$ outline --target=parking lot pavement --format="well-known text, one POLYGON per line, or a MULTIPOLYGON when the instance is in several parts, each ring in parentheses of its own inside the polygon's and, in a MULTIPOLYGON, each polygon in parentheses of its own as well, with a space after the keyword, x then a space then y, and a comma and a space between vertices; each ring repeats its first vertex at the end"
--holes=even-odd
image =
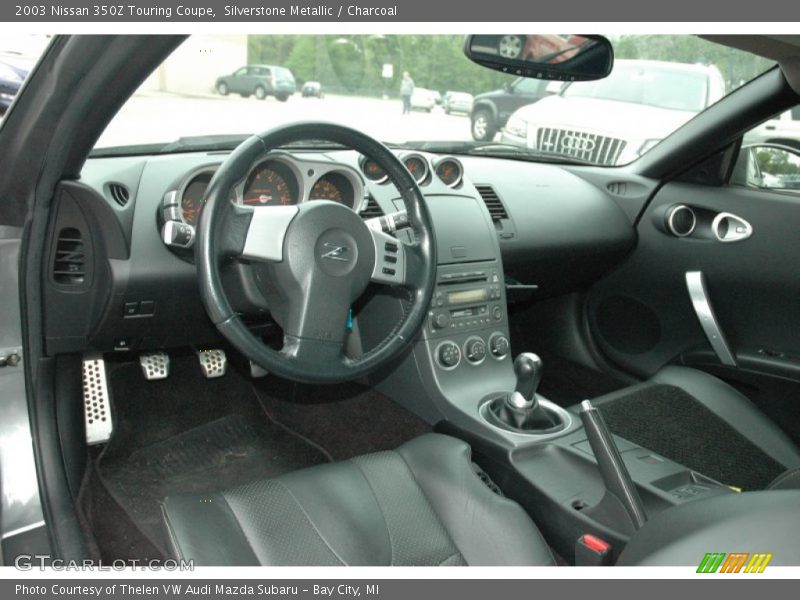
POLYGON ((289 122, 315 120, 330 121, 354 127, 384 142, 399 142, 411 140, 470 140, 469 118, 464 115, 447 115, 437 106, 431 114, 416 112, 409 115, 402 115, 400 100, 367 98, 326 95, 323 99, 303 98, 297 93, 285 103, 270 97, 263 101, 231 95, 226 97, 216 96, 193 97, 162 93, 140 93, 131 98, 105 131, 98 143, 99 147, 173 141, 181 137, 199 135, 257 133, 289 122))

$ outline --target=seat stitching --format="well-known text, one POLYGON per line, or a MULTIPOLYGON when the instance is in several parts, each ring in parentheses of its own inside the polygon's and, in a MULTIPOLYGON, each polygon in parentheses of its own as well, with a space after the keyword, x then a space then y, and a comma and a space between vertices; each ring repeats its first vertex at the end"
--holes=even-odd
POLYGON ((415 484, 435 515, 440 525, 452 544, 459 554, 463 555, 459 547, 453 539, 449 531, 442 520, 434 505, 417 479, 413 470, 404 457, 401 452, 394 452, 400 457, 411 476, 412 480, 415 484))
POLYGON ((373 497, 381 515, 390 545, 390 565, 394 565, 394 543, 392 537, 391 531, 388 526, 383 508, 373 487, 366 474, 358 463, 352 460, 347 461, 355 466, 364 479, 373 497))
POLYGON ((260 562, 260 560, 254 546, 243 527, 239 518, 239 517, 233 507, 230 503, 225 493, 221 494, 226 506, 233 516, 238 528, 242 535, 248 548, 256 559, 260 562))
POLYGON ((324 537, 306 511, 302 504, 289 487, 282 481, 278 479, 273 480, 282 487, 287 492, 298 507, 319 538, 342 565, 348 566, 347 564, 324 537))

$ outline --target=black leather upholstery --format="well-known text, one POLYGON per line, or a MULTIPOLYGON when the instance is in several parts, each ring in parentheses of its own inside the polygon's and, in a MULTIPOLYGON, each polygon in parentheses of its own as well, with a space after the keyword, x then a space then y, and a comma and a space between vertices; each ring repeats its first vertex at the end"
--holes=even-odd
POLYGON ((165 499, 162 511, 175 557, 194 559, 196 565, 553 565, 553 557, 538 530, 520 506, 490 490, 473 472, 468 444, 439 434, 426 434, 392 451, 361 456, 344 462, 321 465, 205 497, 178 496, 165 499))

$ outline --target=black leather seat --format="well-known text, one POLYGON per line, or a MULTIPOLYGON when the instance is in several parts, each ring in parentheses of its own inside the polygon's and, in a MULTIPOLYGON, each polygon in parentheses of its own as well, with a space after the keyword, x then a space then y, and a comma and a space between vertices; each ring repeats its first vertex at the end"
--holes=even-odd
POLYGON ((660 371, 648 381, 592 400, 593 404, 600 408, 611 430, 618 435, 722 482, 749 490, 797 488, 800 483, 800 450, 776 424, 768 418, 743 394, 719 379, 699 370, 685 367, 669 366, 660 371))
POLYGON ((162 511, 174 556, 194 560, 196 565, 553 565, 553 556, 533 522, 518 504, 495 493, 473 471, 468 444, 439 434, 428 434, 408 442, 395 451, 366 455, 342 462, 316 466, 205 497, 183 495, 165 499, 162 511))

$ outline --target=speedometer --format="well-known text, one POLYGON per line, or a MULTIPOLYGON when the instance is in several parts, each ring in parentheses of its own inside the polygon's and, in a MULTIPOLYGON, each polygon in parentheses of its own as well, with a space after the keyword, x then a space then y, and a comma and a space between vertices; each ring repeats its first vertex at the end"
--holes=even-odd
POLYGON ((282 163, 277 161, 267 161, 257 166, 248 177, 245 184, 242 200, 244 205, 253 206, 293 205, 297 203, 296 183, 290 169, 282 163))
POLYGON ((204 203, 205 192, 213 173, 207 172, 201 173, 194 177, 183 190, 181 198, 180 209, 183 221, 189 225, 196 226, 204 203))

